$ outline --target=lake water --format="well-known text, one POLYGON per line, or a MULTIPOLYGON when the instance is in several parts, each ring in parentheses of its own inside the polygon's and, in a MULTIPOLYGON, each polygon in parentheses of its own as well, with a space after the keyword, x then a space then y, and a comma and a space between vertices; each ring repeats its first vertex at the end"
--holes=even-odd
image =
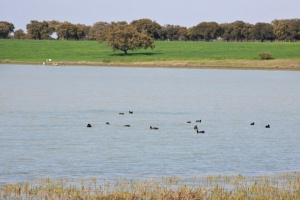
POLYGON ((82 67, 2 65, 0 71, 0 183, 31 180, 37 178, 88 178, 92 177, 112 180, 118 178, 141 179, 153 177, 170 176, 191 177, 201 175, 229 175, 233 174, 254 175, 276 174, 281 172, 300 171, 300 72, 290 71, 181 69, 102 67, 82 67), (195 124, 206 134, 197 134, 194 128, 195 124), (150 130, 148 126, 157 126, 159 130, 150 130), (255 122, 255 126, 250 126, 250 122, 255 122), (129 123, 132 127, 122 127, 129 123), (93 128, 86 127, 89 122, 93 128), (202 123, 195 123, 200 118, 202 123), (269 123, 271 128, 264 128, 269 123), (134 111, 133 115, 127 112, 134 111), (118 114, 124 111, 124 115, 118 114))

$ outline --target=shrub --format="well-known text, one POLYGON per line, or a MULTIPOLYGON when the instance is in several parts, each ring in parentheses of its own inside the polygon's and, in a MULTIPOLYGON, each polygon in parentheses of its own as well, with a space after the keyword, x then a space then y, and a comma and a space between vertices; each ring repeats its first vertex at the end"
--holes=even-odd
POLYGON ((266 60, 273 59, 271 54, 267 52, 263 52, 259 53, 259 55, 262 60, 266 60))
POLYGON ((104 63, 110 63, 112 61, 109 59, 105 58, 101 61, 104 63))

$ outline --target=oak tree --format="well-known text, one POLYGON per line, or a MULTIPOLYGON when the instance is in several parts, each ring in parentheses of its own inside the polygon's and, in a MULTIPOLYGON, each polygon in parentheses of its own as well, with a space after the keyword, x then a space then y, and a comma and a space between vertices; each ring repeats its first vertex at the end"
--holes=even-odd
POLYGON ((288 39, 293 40, 300 40, 300 19, 292 19, 288 20, 288 31, 287 29, 288 35, 289 33, 288 39))
POLYGON ((14 35, 13 38, 16 39, 26 39, 26 35, 22 29, 17 29, 19 30, 14 31, 14 35))
POLYGON ((159 35, 161 40, 178 41, 178 40, 182 41, 187 40, 188 36, 188 32, 186 27, 182 27, 178 25, 172 25, 169 24, 162 26, 160 30, 159 31, 159 35))
POLYGON ((92 40, 102 40, 102 39, 104 35, 104 31, 110 28, 111 26, 112 25, 106 22, 97 22, 93 24, 90 29, 89 34, 89 39, 92 40))
POLYGON ((15 27, 14 26, 13 24, 5 21, 0 21, 0 38, 8 38, 9 34, 13 32, 15 27))
POLYGON ((221 37, 223 40, 228 42, 229 41, 234 40, 233 36, 234 28, 233 24, 231 23, 222 23, 221 25, 220 23, 221 33, 221 37))
POLYGON ((144 18, 146 19, 133 20, 130 24, 136 27, 137 31, 141 33, 144 31, 150 36, 155 39, 159 39, 159 31, 161 28, 161 26, 157 23, 154 21, 144 18))
POLYGON ((111 28, 106 30, 105 33, 105 37, 102 39, 106 40, 106 44, 111 47, 113 51, 117 51, 118 50, 123 51, 126 55, 129 50, 133 51, 136 50, 143 48, 145 49, 150 48, 152 49, 155 48, 154 39, 147 35, 146 31, 141 33, 137 31, 137 30, 134 26, 124 23, 113 23, 111 28))
POLYGON ((251 39, 251 30, 253 26, 253 25, 250 24, 242 21, 236 21, 232 23, 233 27, 233 29, 232 36, 234 40, 239 41, 246 41, 250 39, 251 39))
POLYGON ((210 41, 218 38, 221 34, 221 29, 219 25, 215 22, 202 22, 197 25, 198 26, 193 27, 189 30, 190 38, 192 38, 194 40, 201 40, 210 41))
POLYGON ((287 35, 288 25, 287 20, 273 20, 272 22, 273 28, 273 32, 276 39, 281 40, 285 40, 287 38, 288 34, 287 35))
POLYGON ((255 24, 251 30, 252 38, 256 40, 260 40, 262 42, 268 40, 274 40, 273 27, 272 25, 268 23, 259 22, 255 24))
POLYGON ((56 31, 58 38, 58 40, 79 40, 84 38, 85 37, 84 28, 82 25, 78 24, 76 25, 69 22, 61 22, 63 23, 59 23, 56 27, 56 31))
POLYGON ((40 22, 36 20, 31 20, 31 22, 30 23, 26 25, 27 31, 27 38, 30 39, 42 40, 43 39, 52 39, 51 36, 54 31, 54 28, 50 27, 47 21, 40 22))

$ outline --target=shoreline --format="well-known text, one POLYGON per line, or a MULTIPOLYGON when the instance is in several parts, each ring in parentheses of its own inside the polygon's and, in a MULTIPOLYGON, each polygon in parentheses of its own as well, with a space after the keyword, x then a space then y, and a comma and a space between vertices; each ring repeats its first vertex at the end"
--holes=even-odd
POLYGON ((91 66, 114 67, 126 67, 149 68, 164 68, 201 69, 227 69, 250 70, 272 70, 295 71, 300 71, 300 59, 295 59, 293 60, 205 60, 169 61, 140 62, 108 62, 110 63, 102 62, 78 61, 65 61, 49 62, 45 63, 41 62, 32 62, 16 61, 12 61, 8 60, 0 61, 0 64, 17 64, 24 65, 59 66, 91 66))

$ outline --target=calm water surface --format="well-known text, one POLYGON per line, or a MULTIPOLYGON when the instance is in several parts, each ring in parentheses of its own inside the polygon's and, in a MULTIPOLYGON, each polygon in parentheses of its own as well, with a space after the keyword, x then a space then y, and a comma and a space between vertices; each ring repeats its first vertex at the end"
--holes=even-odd
POLYGON ((188 177, 212 174, 237 174, 250 175, 271 174, 300 170, 300 72, 286 71, 266 71, 169 69, 92 67, 53 67, 10 65, 0 65, 0 183, 29 180, 48 177, 53 178, 88 178, 92 177, 109 179, 124 178, 135 179, 165 176, 175 176, 188 177), (205 130, 205 134, 195 134, 194 125, 198 125, 200 130, 205 130), (149 126, 158 126, 159 130, 149 130, 149 126), (268 124, 272 125, 269 130, 264 127, 268 124), (203 123, 196 123, 196 119, 201 119, 203 123), (85 127, 88 123, 92 124, 92 128, 85 127), (130 109, 135 114, 127 114, 130 109), (250 122, 255 122, 255 126, 250 126, 250 122), (130 128, 122 126, 130 123, 130 128), (118 115, 122 111, 126 115, 118 115), (191 120, 191 124, 185 123, 191 120))

